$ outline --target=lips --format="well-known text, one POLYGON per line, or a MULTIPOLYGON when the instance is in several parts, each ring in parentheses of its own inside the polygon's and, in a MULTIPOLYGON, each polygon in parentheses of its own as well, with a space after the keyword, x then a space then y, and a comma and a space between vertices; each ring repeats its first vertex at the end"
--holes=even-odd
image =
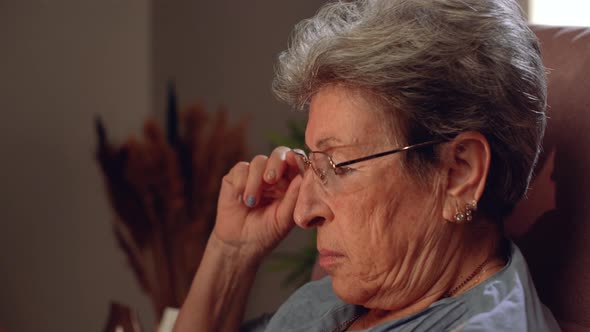
POLYGON ((342 253, 326 249, 318 249, 319 257, 319 264, 324 270, 329 271, 334 270, 335 266, 342 262, 345 257, 342 253))

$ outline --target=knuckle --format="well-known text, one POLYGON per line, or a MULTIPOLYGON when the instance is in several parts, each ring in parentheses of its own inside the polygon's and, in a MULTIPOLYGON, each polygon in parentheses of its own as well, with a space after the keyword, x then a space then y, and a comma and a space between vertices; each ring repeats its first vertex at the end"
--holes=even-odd
POLYGON ((249 163, 244 161, 239 161, 241 162, 236 163, 229 172, 228 174, 234 174, 237 172, 247 170, 248 166, 249 168, 249 163))
POLYGON ((222 182, 233 183, 235 182, 237 177, 235 172, 232 171, 222 177, 222 182))
POLYGON ((232 183, 234 182, 241 177, 242 177, 247 174, 248 170, 250 164, 248 162, 242 161, 237 163, 228 171, 228 173, 223 176, 222 181, 223 182, 227 182, 232 183))
POLYGON ((249 167, 250 163, 245 161, 241 161, 237 163, 234 167, 234 168, 238 168, 238 169, 242 168, 246 168, 249 167))
POLYGON ((268 160, 268 156, 264 155, 257 155, 252 159, 252 163, 257 163, 266 162, 264 161, 268 160))
POLYGON ((221 186, 224 187, 229 185, 232 186, 233 184, 232 177, 230 175, 226 175, 222 177, 221 182, 221 186))

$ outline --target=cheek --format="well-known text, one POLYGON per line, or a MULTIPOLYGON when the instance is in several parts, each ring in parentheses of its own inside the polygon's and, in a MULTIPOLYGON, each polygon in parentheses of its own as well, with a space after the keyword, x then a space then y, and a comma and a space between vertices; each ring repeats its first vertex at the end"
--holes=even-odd
POLYGON ((376 295, 383 286, 388 284, 391 277, 392 271, 399 271, 402 260, 399 257, 404 245, 401 241, 403 240, 395 230, 395 208, 398 204, 394 201, 383 202, 383 199, 377 201, 375 197, 371 197, 369 201, 374 204, 359 204, 354 208, 349 208, 348 217, 341 219, 337 229, 337 236, 347 256, 347 263, 333 274, 333 288, 337 295, 347 303, 364 304, 376 295))
POLYGON ((425 237, 429 232, 429 225, 435 222, 431 216, 432 204, 428 194, 410 181, 396 174, 389 174, 391 181, 386 187, 381 183, 374 184, 365 190, 357 192, 353 195, 339 198, 334 207, 336 211, 340 211, 336 215, 335 224, 340 242, 350 260, 350 273, 365 279, 375 279, 380 275, 400 268, 404 261, 405 256, 425 241, 425 237))
POLYGON ((408 255, 413 256, 417 243, 423 242, 426 225, 429 219, 426 207, 429 195, 405 181, 392 181, 389 186, 376 185, 365 190, 357 192, 353 195, 339 198, 333 207, 336 212, 334 223, 335 237, 347 254, 349 261, 334 277, 334 288, 338 287, 340 295, 354 297, 358 299, 369 295, 394 279, 396 283, 403 282, 395 272, 405 269, 408 262, 408 255))
POLYGON ((369 279, 388 270, 393 269, 392 265, 396 260, 396 253, 400 251, 403 244, 403 233, 396 231, 399 218, 400 199, 388 193, 372 191, 372 192, 356 193, 354 203, 346 199, 339 200, 339 205, 334 207, 343 214, 335 217, 335 224, 339 239, 350 261, 350 273, 369 279))

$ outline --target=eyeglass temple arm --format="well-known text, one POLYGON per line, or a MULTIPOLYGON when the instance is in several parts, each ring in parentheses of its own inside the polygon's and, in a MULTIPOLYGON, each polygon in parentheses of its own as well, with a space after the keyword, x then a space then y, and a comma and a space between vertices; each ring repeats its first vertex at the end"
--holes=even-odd
POLYGON ((382 157, 404 151, 412 150, 418 148, 430 145, 441 143, 447 141, 443 139, 429 141, 408 146, 388 151, 383 152, 376 154, 360 158, 355 159, 337 164, 336 163, 335 168, 347 166, 352 164, 357 163, 364 161, 382 157))

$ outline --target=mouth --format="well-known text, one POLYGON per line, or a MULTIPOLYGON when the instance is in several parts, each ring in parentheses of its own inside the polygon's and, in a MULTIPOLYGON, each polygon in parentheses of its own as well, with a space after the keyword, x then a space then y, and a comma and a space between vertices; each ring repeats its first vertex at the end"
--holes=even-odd
POLYGON ((319 259, 319 265, 325 270, 329 272, 334 269, 336 265, 340 264, 345 257, 342 253, 326 249, 318 249, 319 259))

